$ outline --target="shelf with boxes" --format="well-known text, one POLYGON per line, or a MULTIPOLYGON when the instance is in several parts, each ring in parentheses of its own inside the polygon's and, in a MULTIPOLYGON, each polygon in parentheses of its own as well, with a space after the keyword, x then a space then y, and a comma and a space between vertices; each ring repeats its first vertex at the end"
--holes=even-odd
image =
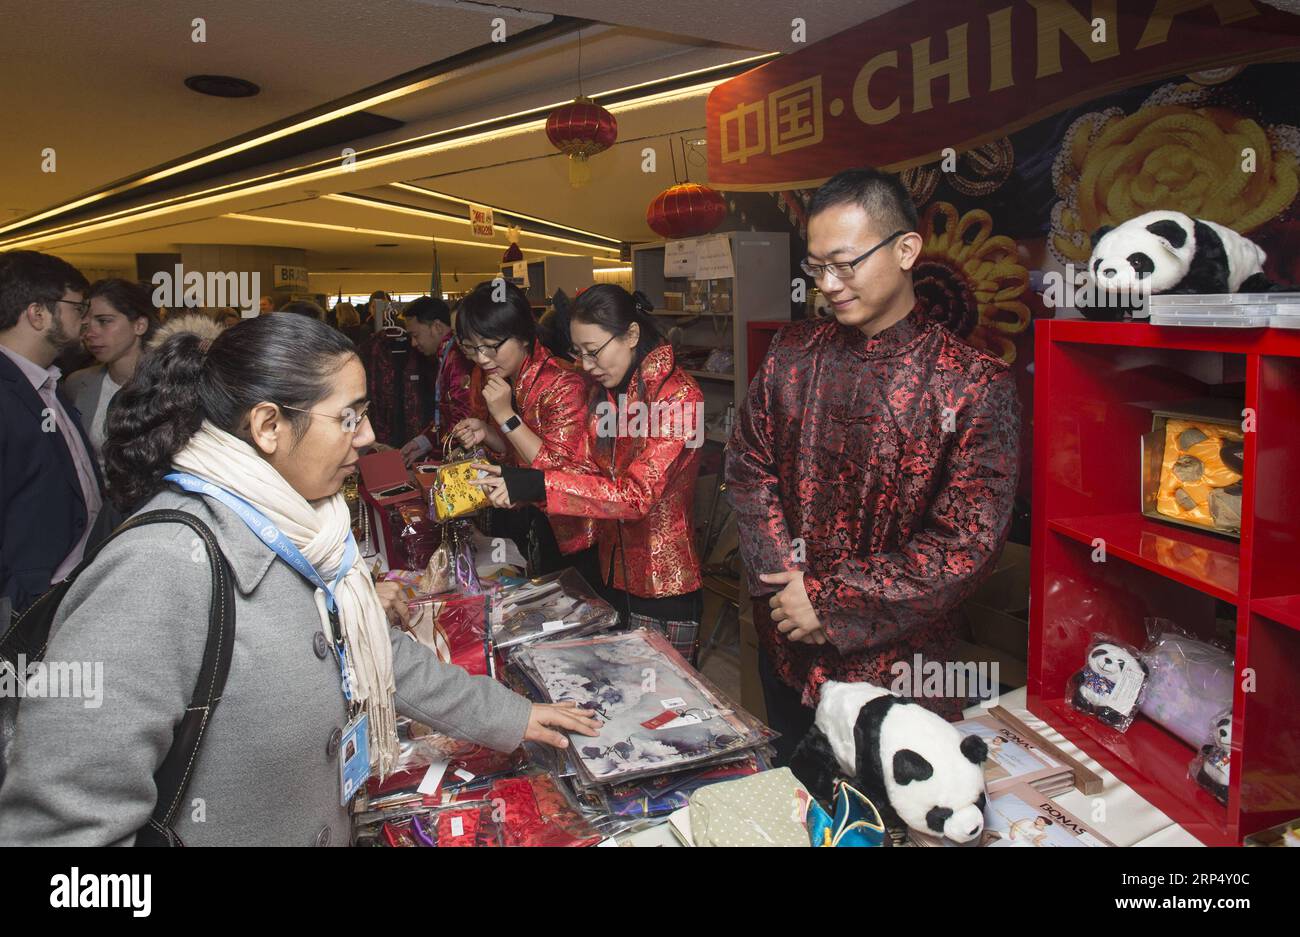
POLYGON ((1034 490, 1028 691, 1030 708, 1206 844, 1227 845, 1300 813, 1300 711, 1293 702, 1300 685, 1300 598, 1292 566, 1300 528, 1300 435, 1300 333, 1271 329, 1212 330, 1142 324, 1044 320, 1036 323, 1034 490), (1191 637, 1228 648, 1232 656, 1230 781, 1225 805, 1196 783, 1188 769, 1198 748, 1149 715, 1146 707, 1123 733, 1071 707, 1066 682, 1083 667, 1094 632, 1142 648, 1149 617, 1171 621, 1191 637), (1241 467, 1229 509, 1216 501, 1211 522, 1206 494, 1229 489, 1230 474, 1200 489, 1200 474, 1225 471, 1215 460, 1235 438, 1239 446, 1222 463, 1241 467), (1218 406, 1220 417, 1170 426, 1170 419, 1208 403, 1218 406), (1151 485, 1169 477, 1190 479, 1156 491, 1151 485), (1171 507, 1167 495, 1180 489, 1190 491, 1171 507), (1225 532, 1194 524, 1218 522, 1225 532), (1184 449, 1164 452, 1160 440, 1184 449))
POLYGON ((786 233, 738 231, 688 239, 634 245, 632 249, 633 286, 646 295, 665 334, 670 332, 684 369, 698 381, 705 395, 706 420, 714 429, 730 403, 738 409, 749 384, 738 379, 748 359, 748 322, 761 319, 789 321, 791 284, 789 238, 786 233))

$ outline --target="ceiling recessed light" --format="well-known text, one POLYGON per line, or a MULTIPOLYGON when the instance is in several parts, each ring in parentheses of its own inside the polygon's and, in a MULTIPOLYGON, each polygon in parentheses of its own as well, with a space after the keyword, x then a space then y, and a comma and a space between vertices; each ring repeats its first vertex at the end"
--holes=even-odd
POLYGON ((260 92, 260 87, 252 82, 237 77, 214 75, 194 75, 185 79, 184 84, 192 90, 205 95, 228 98, 238 98, 254 96, 260 92))

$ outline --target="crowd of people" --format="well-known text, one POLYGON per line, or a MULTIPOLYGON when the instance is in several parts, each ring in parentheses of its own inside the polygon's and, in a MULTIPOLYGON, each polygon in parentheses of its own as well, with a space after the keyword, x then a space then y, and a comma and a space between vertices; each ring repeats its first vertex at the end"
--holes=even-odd
MULTIPOLYGON (((527 737, 563 746, 562 731, 594 734, 594 716, 565 706, 534 706, 499 684, 438 663, 394 628, 406 612, 392 584, 375 584, 356 555, 341 490, 360 455, 381 444, 400 449, 407 463, 479 446, 490 533, 516 540, 536 574, 574 566, 611 601, 627 625, 657 628, 691 661, 698 655, 702 597, 693 503, 701 453, 703 394, 656 325, 645 297, 608 283, 586 288, 541 325, 524 292, 501 279, 480 283, 451 308, 437 295, 396 308, 381 291, 360 308, 264 298, 256 318, 218 309, 199 330, 160 321, 143 286, 116 279, 89 283, 75 267, 52 255, 19 250, 0 255, 0 524, 0 626, 62 580, 127 516, 160 507, 191 513, 209 526, 235 574, 242 662, 196 781, 221 807, 221 824, 186 827, 192 841, 347 841, 335 781, 338 725, 364 718, 376 771, 395 757, 394 712, 505 752, 527 737), (95 362, 62 380, 56 359, 82 344, 95 362), (270 548, 250 517, 270 524, 288 543, 270 548), (632 431, 634 410, 653 415, 632 431)), ((829 300, 830 316, 794 323, 779 334, 752 383, 727 449, 726 474, 761 645, 760 675, 781 763, 810 726, 820 686, 828 680, 882 680, 894 660, 945 654, 956 634, 951 618, 1005 541, 1016 482, 1018 415, 1014 385, 1004 364, 960 342, 918 305, 910 274, 922 246, 915 209, 899 181, 875 170, 853 170, 828 181, 809 204, 807 273, 829 300)), ((126 842, 147 823, 154 804, 153 779, 198 668, 203 634, 176 628, 176 621, 205 621, 210 585, 185 532, 157 525, 119 534, 79 577, 60 605, 49 656, 114 666, 111 718, 53 699, 25 711, 0 794, 0 842, 126 842)))

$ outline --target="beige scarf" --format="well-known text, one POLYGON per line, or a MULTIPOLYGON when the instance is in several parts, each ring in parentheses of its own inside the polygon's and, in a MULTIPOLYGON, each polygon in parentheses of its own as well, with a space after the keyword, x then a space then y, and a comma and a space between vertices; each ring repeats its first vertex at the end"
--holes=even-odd
MULTIPOLYGON (((172 460, 175 467, 232 492, 262 513, 294 544, 326 583, 333 584, 342 562, 350 529, 350 514, 341 493, 312 502, 303 499, 275 469, 248 444, 205 421, 198 432, 172 460)), ((389 774, 398 756, 394 702, 395 684, 388 622, 369 574, 359 557, 335 590, 353 699, 368 714, 371 764, 381 777, 389 774)), ((326 634, 335 641, 323 590, 315 589, 315 603, 326 634)))

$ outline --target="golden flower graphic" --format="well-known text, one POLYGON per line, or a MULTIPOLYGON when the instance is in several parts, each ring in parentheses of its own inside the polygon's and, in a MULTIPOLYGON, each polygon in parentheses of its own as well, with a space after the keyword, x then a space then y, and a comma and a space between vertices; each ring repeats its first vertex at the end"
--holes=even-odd
POLYGON ((1206 89, 1171 84, 1157 91, 1137 112, 1127 115, 1115 108, 1084 115, 1073 123, 1064 139, 1053 168, 1053 181, 1060 200, 1052 210, 1051 250, 1062 263, 1086 263, 1091 251, 1090 234, 1103 225, 1115 225, 1153 209, 1173 210, 1217 222, 1244 234, 1275 217, 1292 203, 1299 188, 1294 127, 1268 128, 1223 106, 1193 106, 1187 102, 1205 100, 1206 89))
POLYGON ((952 204, 938 200, 927 207, 920 222, 925 246, 913 272, 915 292, 930 316, 976 347, 1011 363, 1017 358, 1013 336, 1027 329, 1032 314, 1023 299, 1029 288, 1029 273, 1019 260, 1016 242, 1009 237, 993 234, 993 219, 986 211, 974 209, 961 216, 952 204))

